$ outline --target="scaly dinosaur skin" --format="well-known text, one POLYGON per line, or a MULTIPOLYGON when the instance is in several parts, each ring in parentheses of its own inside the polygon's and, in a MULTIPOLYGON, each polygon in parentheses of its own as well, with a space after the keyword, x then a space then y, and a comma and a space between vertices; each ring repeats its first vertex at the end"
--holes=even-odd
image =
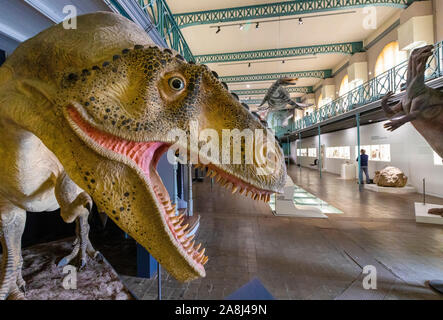
POLYGON ((389 100, 394 93, 390 92, 382 99, 381 105, 387 117, 392 120, 383 126, 389 131, 393 131, 409 121, 425 139, 440 157, 443 157, 443 92, 426 86, 424 80, 427 61, 432 54, 433 50, 433 45, 428 45, 414 50, 409 57, 406 95, 395 106, 388 106, 389 100))
MULTIPOLYGON (((64 30, 61 25, 52 27, 20 45, 0 69, 0 155, 2 162, 0 169, 0 234, 4 253, 0 286, 0 299, 22 297, 20 238, 23 231, 26 211, 45 211, 60 208, 62 216, 66 222, 77 221, 78 235, 76 250, 64 260, 63 264, 76 257, 84 262, 87 253, 97 255, 88 241, 86 217, 94 200, 100 212, 107 214, 116 224, 150 252, 165 269, 181 282, 205 276, 204 264, 209 260, 187 234, 186 226, 181 226, 183 219, 176 217, 167 192, 156 170, 158 159, 176 141, 167 135, 173 129, 189 130, 190 121, 198 121, 200 131, 209 127, 221 134, 222 129, 266 129, 239 102, 207 67, 184 62, 183 58, 170 50, 156 47, 141 28, 123 17, 109 13, 96 13, 78 17, 78 30, 64 30)), ((258 200, 269 200, 270 192, 279 192, 284 184, 286 170, 281 149, 273 138, 277 166, 272 175, 259 175, 256 164, 208 164, 213 176, 219 174, 220 182, 258 200)))

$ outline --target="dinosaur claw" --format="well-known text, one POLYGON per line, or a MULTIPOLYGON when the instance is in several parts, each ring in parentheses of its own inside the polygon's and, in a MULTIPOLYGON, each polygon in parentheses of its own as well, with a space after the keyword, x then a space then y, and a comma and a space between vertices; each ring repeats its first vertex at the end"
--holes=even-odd
POLYGON ((80 262, 78 266, 78 270, 81 271, 79 270, 84 270, 84 267, 85 269, 87 263, 86 259, 82 259, 84 258, 80 259, 80 262))
POLYGON ((98 251, 97 250, 94 256, 94 259, 98 262, 103 262, 104 260, 104 256, 98 251))
POLYGON ((64 259, 61 259, 57 265, 57 267, 63 267, 67 265, 68 263, 68 259, 66 258, 62 258, 64 259))

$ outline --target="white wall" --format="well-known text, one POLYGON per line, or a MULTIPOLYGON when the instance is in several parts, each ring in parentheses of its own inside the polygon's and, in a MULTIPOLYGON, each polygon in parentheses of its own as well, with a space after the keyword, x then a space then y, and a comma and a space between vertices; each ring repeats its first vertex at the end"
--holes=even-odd
MULTIPOLYGON (((426 178, 426 186, 427 194, 443 197, 443 165, 434 165, 433 151, 421 135, 415 129, 410 123, 404 125, 392 133, 384 129, 383 122, 369 125, 361 126, 360 133, 361 145, 390 144, 391 152, 391 162, 369 161, 369 171, 372 179, 376 170, 380 170, 389 165, 400 168, 408 177, 408 183, 414 186, 421 192, 422 190, 422 179, 426 178)), ((327 147, 346 146, 350 146, 351 154, 351 160, 335 159, 323 159, 325 168, 324 170, 336 174, 340 174, 341 169, 341 165, 347 161, 354 162, 358 155, 355 154, 355 147, 357 144, 357 128, 352 128, 331 133, 321 135, 321 144, 327 147)), ((302 139, 302 148, 318 147, 318 135, 310 138, 302 139)), ((302 157, 300 158, 302 166, 308 167, 316 158, 302 157)), ((296 152, 299 142, 295 140, 291 149, 293 158, 295 158, 296 152)))

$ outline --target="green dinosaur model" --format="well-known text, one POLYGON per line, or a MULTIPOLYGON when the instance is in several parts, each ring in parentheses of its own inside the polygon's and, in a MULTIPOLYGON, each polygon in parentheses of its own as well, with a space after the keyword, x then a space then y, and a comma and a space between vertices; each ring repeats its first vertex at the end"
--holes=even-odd
MULTIPOLYGON (((61 265, 77 260, 83 267, 89 255, 93 257, 97 254, 89 241, 87 217, 94 201, 101 213, 105 213, 123 230, 150 252, 165 269, 180 281, 188 281, 205 275, 204 265, 208 259, 187 233, 182 217, 177 217, 166 190, 156 170, 160 156, 175 142, 168 134, 173 129, 187 130, 191 121, 198 121, 200 131, 209 127, 221 133, 222 129, 266 129, 239 102, 207 67, 185 62, 181 56, 168 49, 156 47, 143 30, 129 20, 113 13, 96 13, 78 17, 78 30, 65 30, 62 25, 53 26, 20 45, 0 69, 0 174, 0 235, 3 251, 0 285, 0 299, 24 297, 22 290, 25 284, 22 278, 21 240, 27 211, 38 212, 60 209, 65 222, 77 222, 77 236, 73 253, 61 260, 61 265)), ((259 200, 269 200, 270 193, 280 191, 284 183, 286 171, 281 150, 273 139, 276 148, 274 154, 278 163, 272 175, 258 175, 259 164, 217 164, 213 162, 207 163, 212 176, 225 185, 259 200)))

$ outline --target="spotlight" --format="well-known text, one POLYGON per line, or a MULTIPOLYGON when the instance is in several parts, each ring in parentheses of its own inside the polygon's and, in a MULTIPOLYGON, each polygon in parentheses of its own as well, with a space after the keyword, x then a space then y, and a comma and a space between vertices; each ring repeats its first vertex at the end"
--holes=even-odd
POLYGON ((248 67, 251 67, 251 63, 248 63, 248 67))
POLYGON ((285 62, 285 60, 282 60, 282 64, 286 63, 285 62))
POLYGON ((221 31, 221 29, 219 25, 216 32, 217 35, 220 31, 221 31))
POLYGON ((257 22, 256 25, 256 29, 260 28, 259 27, 259 22, 257 22))
POLYGON ((298 22, 299 20, 299 25, 302 25, 303 23, 303 22, 302 18, 299 18, 298 22))
POLYGON ((240 30, 243 30, 244 26, 243 24, 240 24, 239 27, 240 30))

